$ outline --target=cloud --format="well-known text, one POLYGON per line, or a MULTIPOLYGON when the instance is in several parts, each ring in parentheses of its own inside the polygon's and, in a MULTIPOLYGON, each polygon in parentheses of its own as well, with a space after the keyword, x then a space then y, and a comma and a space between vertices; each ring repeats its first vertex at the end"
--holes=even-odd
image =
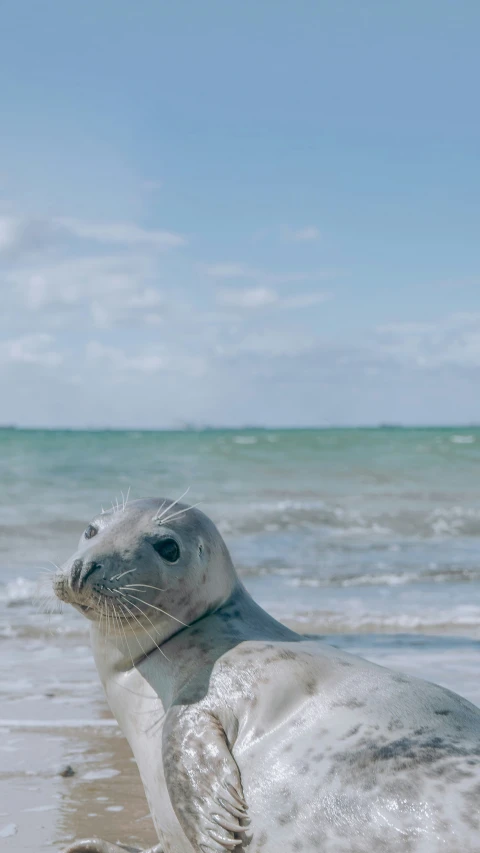
POLYGON ((222 289, 217 294, 217 300, 222 304, 234 307, 252 309, 275 305, 281 308, 290 309, 300 309, 322 304, 330 298, 330 293, 306 293, 282 297, 274 289, 264 287, 242 289, 236 288, 222 289))
POLYGON ((292 229, 290 228, 286 229, 286 238, 295 242, 315 242, 319 240, 321 235, 319 229, 315 226, 310 225, 299 229, 292 229))
POLYGON ((27 335, 4 341, 0 346, 0 362, 5 363, 12 363, 32 365, 36 365, 44 367, 58 367, 63 361, 63 357, 62 353, 50 348, 53 339, 51 335, 44 333, 36 333, 38 334, 27 335))
POLYGON ((94 223, 68 218, 58 218, 53 221, 58 227, 63 228, 75 237, 94 241, 105 244, 112 243, 127 246, 142 246, 157 250, 179 247, 185 245, 187 241, 184 236, 174 232, 159 230, 151 230, 145 229, 133 223, 94 223))
POLYGON ((96 327, 107 328, 130 322, 164 306, 165 302, 164 294, 155 285, 158 275, 156 261, 148 255, 125 255, 72 258, 52 264, 20 267, 6 274, 6 280, 20 297, 25 307, 29 312, 42 315, 45 322, 66 325, 78 322, 79 312, 83 323, 88 322, 89 315, 96 327))
POLYGON ((480 367, 480 313, 458 313, 447 316, 434 323, 394 323, 383 325, 377 328, 377 345, 379 353, 392 358, 401 363, 414 365, 421 369, 434 369, 447 366, 467 369, 480 367))
POLYGON ((127 371, 137 371, 143 373, 156 373, 167 367, 168 359, 164 356, 157 353, 135 355, 133 356, 126 355, 122 349, 116 347, 105 345, 97 341, 91 341, 87 344, 86 351, 87 360, 93 362, 100 361, 103 365, 108 364, 120 372, 127 371))
POLYGON ((282 302, 282 307, 295 309, 296 308, 304 308, 311 307, 322 304, 331 298, 331 294, 324 292, 318 293, 309 293, 299 294, 295 296, 285 298, 282 302))
POLYGON ((53 218, 2 216, 0 220, 0 255, 13 256, 44 251, 49 248, 64 247, 71 239, 92 241, 104 245, 118 245, 127 248, 142 248, 156 252, 183 246, 188 242, 184 236, 175 232, 155 229, 145 229, 133 223, 94 223, 73 218, 51 217, 53 218))
POLYGON ((174 352, 169 348, 159 345, 151 345, 133 353, 129 353, 120 347, 111 346, 95 340, 90 340, 86 346, 86 358, 88 362, 100 362, 103 368, 108 367, 115 373, 141 373, 145 374, 176 373, 193 377, 200 377, 206 372, 207 362, 202 355, 189 356, 182 352, 174 352))
POLYGON ((257 288, 237 289, 222 290, 218 293, 218 301, 223 304, 233 307, 246 308, 257 308, 275 304, 278 300, 278 296, 276 292, 270 289, 262 287, 257 288))
MULTIPOLYGON (((318 323, 333 271, 294 272, 261 270, 254 263, 224 262, 202 266, 203 277, 197 282, 198 265, 185 258, 165 257, 163 250, 183 246, 184 236, 130 223, 99 223, 73 218, 34 218, 4 216, 0 218, 0 254, 3 288, 0 326, 5 340, 0 345, 0 392, 8 403, 6 417, 20 422, 88 424, 102 423, 167 426, 179 419, 229 423, 251 420, 288 424, 330 420, 342 422, 402 419, 420 412, 430 417, 429 400, 442 412, 453 406, 442 389, 450 381, 450 400, 456 400, 456 387, 464 387, 465 412, 475 412, 475 384, 480 366, 480 313, 457 313, 441 319, 386 323, 371 330, 340 333, 330 339, 324 324, 318 323), (121 395, 111 390, 119 383, 121 395)), ((318 230, 309 227, 289 231, 289 239, 300 242, 318 239, 318 230)))
POLYGON ((291 332, 287 336, 282 330, 270 329, 255 333, 249 333, 237 344, 226 348, 226 352, 230 355, 250 354, 262 356, 269 358, 276 358, 297 356, 310 351, 315 348, 316 342, 314 337, 306 335, 301 332, 291 332))
POLYGON ((25 254, 42 251, 58 242, 58 230, 52 220, 39 218, 26 218, 10 216, 2 216, 0 220, 0 257, 5 256, 9 259, 25 254))
POLYGON ((11 217, 0 217, 0 252, 11 249, 18 237, 18 221, 11 217))
POLYGON ((207 265, 205 268, 205 272, 210 276, 214 278, 221 279, 246 278, 255 278, 260 277, 261 273, 244 265, 235 263, 218 263, 220 264, 207 265))
POLYGON ((274 273, 254 268, 244 264, 236 263, 221 263, 204 266, 203 268, 207 275, 216 279, 237 279, 254 280, 259 284, 274 286, 283 284, 304 282, 310 280, 329 278, 338 275, 338 270, 325 270, 313 273, 274 273))
POLYGON ((138 293, 132 295, 128 301, 128 305, 132 307, 137 307, 146 308, 157 307, 165 301, 163 297, 156 289, 149 287, 138 293))

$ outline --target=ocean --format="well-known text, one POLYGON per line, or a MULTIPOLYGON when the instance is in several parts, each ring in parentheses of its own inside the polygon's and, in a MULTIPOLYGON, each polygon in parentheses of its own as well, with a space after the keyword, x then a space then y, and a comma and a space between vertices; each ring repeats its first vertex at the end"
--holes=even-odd
MULTIPOLYGON (((0 760, 0 802, 0 837, 11 837, 10 850, 34 850, 39 839, 50 850, 79 833, 74 806, 65 793, 66 779, 56 777, 53 762, 73 762, 79 768, 74 783, 87 793, 96 779, 125 778, 125 764, 116 769, 111 744, 115 727, 96 676, 88 644, 88 623, 70 608, 46 615, 36 602, 42 574, 71 555, 88 521, 102 508, 145 496, 179 497, 188 488, 187 502, 195 503, 215 521, 227 543, 242 580, 259 603, 280 620, 302 632, 319 634, 330 642, 384 664, 445 685, 480 704, 480 428, 413 429, 396 428, 293 430, 257 429, 160 432, 0 430, 0 731, 5 734, 0 760), (30 789, 28 829, 23 806, 14 793, 30 789), (109 741, 93 749, 89 730, 109 741), (52 750, 40 761, 47 740, 52 750)), ((105 796, 90 818, 105 821, 105 811, 126 808, 105 796)))

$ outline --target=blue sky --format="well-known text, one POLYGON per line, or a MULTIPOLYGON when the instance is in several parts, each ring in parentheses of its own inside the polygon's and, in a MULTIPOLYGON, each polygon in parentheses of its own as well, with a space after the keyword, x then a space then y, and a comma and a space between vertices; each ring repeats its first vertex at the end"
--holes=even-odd
POLYGON ((0 321, 0 422, 32 425, 165 427, 183 423, 287 425, 480 422, 479 114, 477 110, 479 5, 475 2, 301 2, 258 2, 77 0, 3 0, 0 31, 0 276, 4 306, 0 321))

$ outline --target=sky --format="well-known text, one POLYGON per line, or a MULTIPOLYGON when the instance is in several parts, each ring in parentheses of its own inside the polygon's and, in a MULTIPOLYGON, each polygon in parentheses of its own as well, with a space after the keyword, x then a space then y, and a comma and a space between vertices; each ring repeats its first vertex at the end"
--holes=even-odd
POLYGON ((375 0, 174 0, 1 0, 0 19, 0 423, 24 426, 145 428, 214 425, 294 426, 480 423, 480 115, 478 107, 480 5, 474 0, 403 0, 402 4, 375 0))

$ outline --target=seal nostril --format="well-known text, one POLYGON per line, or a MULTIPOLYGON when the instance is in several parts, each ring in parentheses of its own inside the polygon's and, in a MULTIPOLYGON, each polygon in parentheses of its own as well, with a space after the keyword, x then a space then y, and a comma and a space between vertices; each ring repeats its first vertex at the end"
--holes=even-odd
POLYGON ((79 586, 79 591, 85 584, 87 579, 96 571, 102 569, 102 565, 94 562, 89 567, 82 578, 81 578, 79 586))
POLYGON ((83 561, 80 559, 76 559, 73 563, 71 569, 71 575, 70 582, 73 590, 78 584, 83 566, 83 561))

